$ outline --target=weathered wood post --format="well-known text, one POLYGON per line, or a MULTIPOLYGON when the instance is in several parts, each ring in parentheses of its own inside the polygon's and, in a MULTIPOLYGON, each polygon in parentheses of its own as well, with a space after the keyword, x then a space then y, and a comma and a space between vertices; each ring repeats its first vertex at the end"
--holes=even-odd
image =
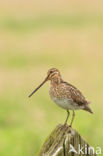
POLYGON ((46 140, 43 145, 38 156, 97 156, 94 152, 92 148, 80 135, 77 131, 66 125, 65 126, 63 125, 58 125, 53 131, 50 135, 46 140))

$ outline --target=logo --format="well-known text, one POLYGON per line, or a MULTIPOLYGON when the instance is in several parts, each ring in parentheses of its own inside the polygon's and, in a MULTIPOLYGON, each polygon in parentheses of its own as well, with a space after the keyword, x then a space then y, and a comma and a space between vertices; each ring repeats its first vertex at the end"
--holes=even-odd
POLYGON ((99 155, 100 153, 101 155, 101 151, 102 152, 100 147, 99 146, 94 149, 94 147, 89 146, 89 147, 86 145, 85 145, 81 147, 80 143, 79 145, 78 143, 78 147, 79 148, 75 149, 72 144, 70 144, 70 148, 69 153, 72 152, 76 153, 77 154, 92 154, 90 153, 94 154, 95 154, 95 153, 99 155))

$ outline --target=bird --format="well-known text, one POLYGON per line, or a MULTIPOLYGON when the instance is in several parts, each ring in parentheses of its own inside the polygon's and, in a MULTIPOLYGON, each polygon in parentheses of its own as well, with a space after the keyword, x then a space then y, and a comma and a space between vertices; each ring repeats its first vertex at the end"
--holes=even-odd
POLYGON ((72 124, 74 120, 75 116, 75 111, 78 110, 84 110, 90 113, 94 113, 93 112, 90 107, 89 105, 90 103, 83 95, 80 90, 79 91, 76 87, 69 83, 63 80, 61 74, 59 70, 55 68, 52 68, 48 70, 47 75, 43 82, 28 96, 30 97, 42 86, 48 81, 50 81, 50 87, 49 94, 51 98, 54 102, 55 104, 64 109, 67 111, 67 115, 64 125, 66 125, 69 117, 70 115, 70 111, 74 112, 72 114, 72 118, 69 126, 72 127, 72 124))

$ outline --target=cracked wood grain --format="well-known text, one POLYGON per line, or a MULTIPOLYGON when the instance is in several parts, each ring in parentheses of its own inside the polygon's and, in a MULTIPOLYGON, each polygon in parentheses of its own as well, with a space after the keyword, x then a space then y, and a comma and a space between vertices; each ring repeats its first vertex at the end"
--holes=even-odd
POLYGON ((92 150, 89 155, 88 152, 88 148, 90 147, 88 143, 82 138, 78 132, 67 125, 63 125, 59 124, 60 125, 57 125, 55 129, 54 129, 50 135, 46 140, 43 145, 38 155, 39 156, 83 156, 81 155, 86 156, 98 156, 95 154, 93 154, 92 150), (87 153, 85 153, 85 149, 86 148, 82 148, 84 149, 82 150, 85 154, 84 155, 81 151, 81 153, 78 153, 78 145, 80 144, 81 149, 82 147, 87 147, 87 153), (70 152, 71 146, 72 145, 74 147, 77 152, 77 153, 74 152, 70 152))

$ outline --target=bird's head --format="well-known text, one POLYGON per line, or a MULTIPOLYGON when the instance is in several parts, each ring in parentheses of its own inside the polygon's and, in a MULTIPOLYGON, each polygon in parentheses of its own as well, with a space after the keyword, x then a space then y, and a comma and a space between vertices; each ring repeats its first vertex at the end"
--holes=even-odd
POLYGON ((48 70, 47 75, 43 82, 28 96, 31 97, 42 85, 49 80, 51 80, 56 79, 61 77, 59 70, 55 68, 51 68, 53 69, 48 70))
POLYGON ((57 78, 55 77, 60 77, 61 76, 59 70, 55 68, 51 68, 53 69, 48 70, 47 75, 47 80, 51 80, 57 78))

